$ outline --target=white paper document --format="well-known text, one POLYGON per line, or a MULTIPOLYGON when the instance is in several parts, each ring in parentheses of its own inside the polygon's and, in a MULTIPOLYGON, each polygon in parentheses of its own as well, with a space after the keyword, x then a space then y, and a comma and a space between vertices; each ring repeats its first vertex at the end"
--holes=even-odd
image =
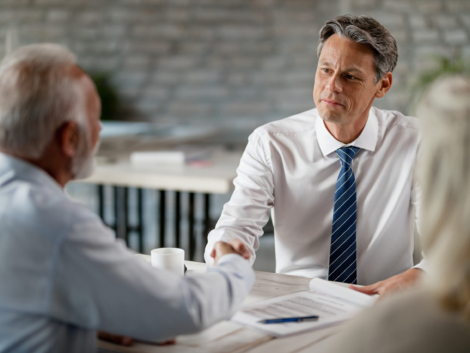
POLYGON ((337 324, 353 316, 359 311, 364 308, 370 306, 375 302, 376 298, 358 292, 321 279, 315 278, 310 282, 309 291, 304 291, 257 302, 247 307, 245 307, 234 315, 231 320, 240 324, 258 329, 273 335, 278 336, 289 335, 315 329, 317 329, 337 324), (317 314, 320 318, 316 321, 270 324, 263 324, 258 321, 267 319, 310 316, 317 314))

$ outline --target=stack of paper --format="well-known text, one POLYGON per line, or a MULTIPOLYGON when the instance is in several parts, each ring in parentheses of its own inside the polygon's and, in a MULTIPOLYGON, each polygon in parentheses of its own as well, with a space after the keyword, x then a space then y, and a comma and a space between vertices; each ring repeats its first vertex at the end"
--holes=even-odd
POLYGON ((131 163, 134 164, 153 164, 155 165, 164 164, 183 165, 190 162, 202 160, 208 158, 210 154, 206 150, 196 151, 176 151, 151 151, 133 152, 130 157, 131 163))
POLYGON ((291 294, 257 302, 245 308, 238 312, 232 317, 232 321, 264 331, 276 336, 281 336, 293 334, 334 325, 339 323, 353 316, 359 311, 364 308, 370 306, 375 302, 376 298, 358 292, 321 279, 315 278, 310 283, 310 290, 291 294), (279 318, 310 316, 311 315, 319 315, 318 321, 297 322, 277 324, 265 324, 258 322, 261 320, 279 318))

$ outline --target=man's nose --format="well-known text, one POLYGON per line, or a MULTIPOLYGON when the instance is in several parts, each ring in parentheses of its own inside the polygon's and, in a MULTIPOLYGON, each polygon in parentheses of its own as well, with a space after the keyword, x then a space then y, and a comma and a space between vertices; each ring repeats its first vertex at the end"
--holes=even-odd
POLYGON ((342 85, 340 80, 340 76, 339 75, 335 73, 336 74, 331 75, 328 81, 326 88, 332 92, 339 93, 341 93, 343 89, 342 90, 342 85))

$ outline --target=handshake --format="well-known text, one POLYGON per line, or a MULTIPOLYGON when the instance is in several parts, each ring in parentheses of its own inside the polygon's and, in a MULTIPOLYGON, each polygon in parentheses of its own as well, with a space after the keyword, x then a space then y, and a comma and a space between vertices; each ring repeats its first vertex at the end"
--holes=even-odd
MULTIPOLYGON (((237 254, 248 260, 250 258, 250 254, 247 249, 245 245, 239 239, 234 239, 229 242, 220 241, 216 243, 212 252, 210 256, 214 258, 214 266, 218 261, 222 256, 229 254, 237 254)), ((117 344, 125 346, 131 346, 134 342, 133 338, 125 336, 113 334, 106 332, 100 331, 97 338, 117 344)), ((163 342, 156 343, 156 345, 166 345, 175 343, 175 339, 171 339, 163 342)))
POLYGON ((237 239, 233 239, 229 242, 220 241, 215 244, 214 248, 211 253, 211 255, 214 259, 214 266, 218 261, 222 256, 229 254, 237 254, 248 260, 250 258, 250 254, 247 249, 244 243, 237 239))

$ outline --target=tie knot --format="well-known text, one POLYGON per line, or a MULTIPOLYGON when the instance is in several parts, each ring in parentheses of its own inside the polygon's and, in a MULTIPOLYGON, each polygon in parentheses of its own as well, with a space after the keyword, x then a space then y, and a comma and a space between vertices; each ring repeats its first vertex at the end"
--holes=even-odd
POLYGON ((336 152, 340 159, 341 163, 344 168, 345 165, 351 165, 351 163, 354 157, 359 150, 359 148, 351 146, 349 147, 343 147, 337 150, 336 151, 336 152))

